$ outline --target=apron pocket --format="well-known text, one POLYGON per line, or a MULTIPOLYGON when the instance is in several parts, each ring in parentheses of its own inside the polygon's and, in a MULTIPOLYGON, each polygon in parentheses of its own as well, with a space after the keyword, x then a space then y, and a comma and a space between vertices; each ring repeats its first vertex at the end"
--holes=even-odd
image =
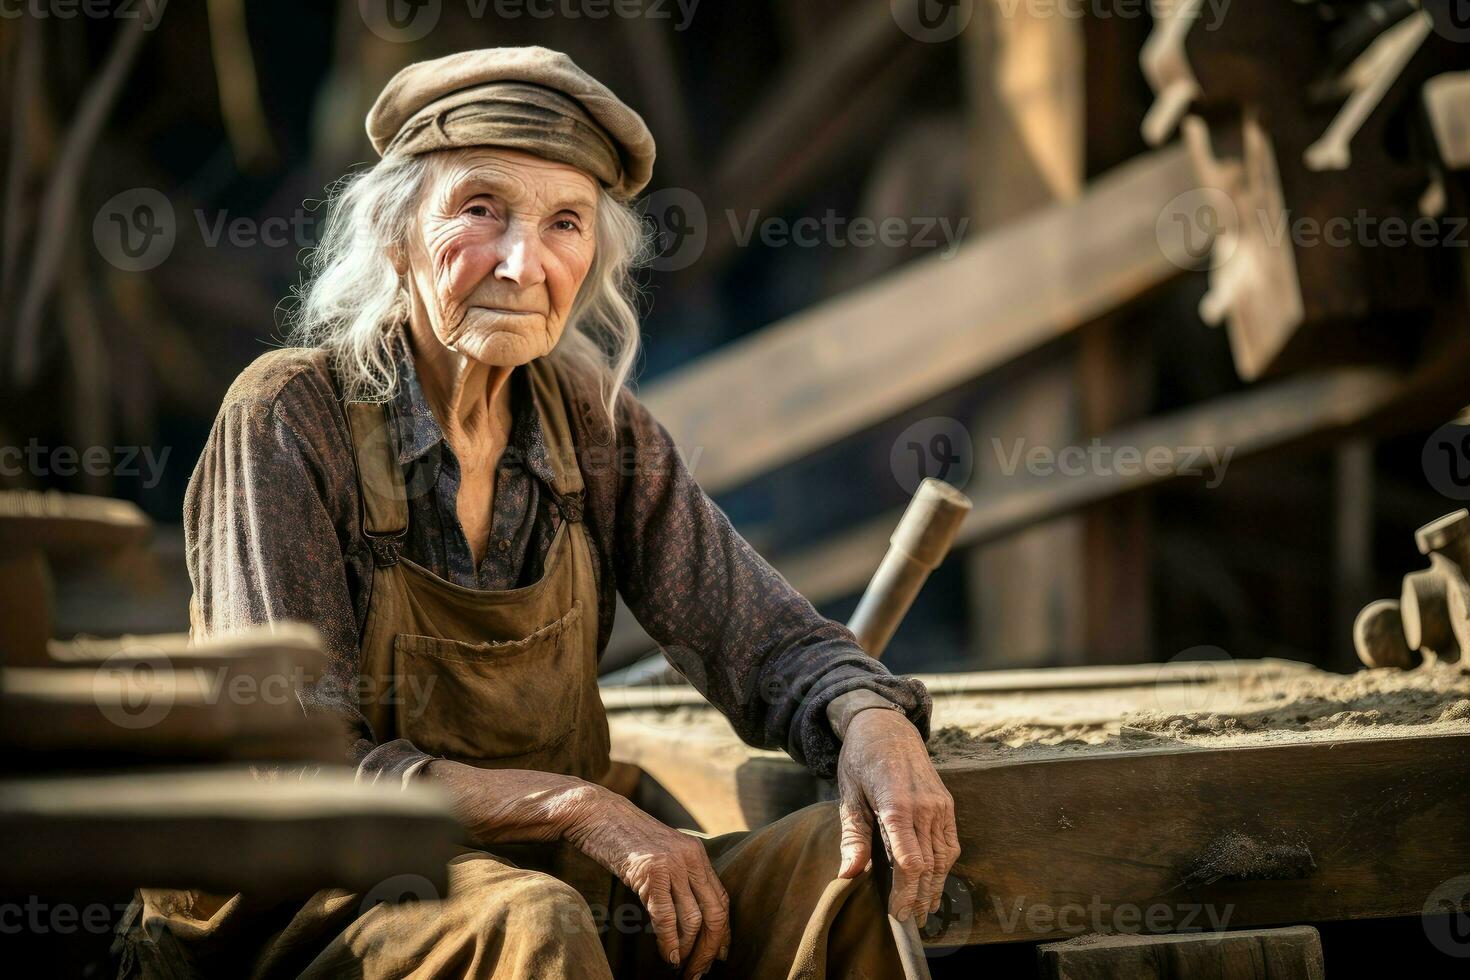
POLYGON ((393 641, 400 696, 397 712, 399 733, 427 753, 460 761, 511 760, 552 748, 565 740, 577 725, 585 683, 582 650, 582 602, 576 599, 568 613, 521 640, 473 643, 400 633, 393 641))

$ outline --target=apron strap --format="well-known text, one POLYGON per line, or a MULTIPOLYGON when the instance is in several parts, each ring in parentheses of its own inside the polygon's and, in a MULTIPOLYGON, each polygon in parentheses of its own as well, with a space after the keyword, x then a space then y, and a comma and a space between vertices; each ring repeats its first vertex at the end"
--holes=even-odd
POLYGON ((555 483, 551 489, 562 517, 573 524, 580 521, 584 515, 585 485, 577 457, 577 448, 556 369, 547 357, 540 357, 528 363, 533 399, 540 414, 549 460, 555 483))
POLYGON ((400 548, 407 533, 409 519, 406 490, 396 451, 396 426, 388 405, 375 402, 348 402, 343 405, 351 434, 361 510, 361 526, 372 552, 375 565, 396 565, 400 548))

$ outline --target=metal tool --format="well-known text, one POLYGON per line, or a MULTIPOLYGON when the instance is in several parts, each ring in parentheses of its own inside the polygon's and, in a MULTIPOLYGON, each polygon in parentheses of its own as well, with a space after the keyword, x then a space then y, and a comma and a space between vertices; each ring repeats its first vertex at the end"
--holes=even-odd
POLYGON ((1359 658, 1369 667, 1413 668, 1422 662, 1458 662, 1470 649, 1470 513, 1462 508, 1416 530, 1415 538, 1419 551, 1429 559, 1429 568, 1404 575, 1400 600, 1378 600, 1363 608, 1354 625, 1354 641, 1359 658))
MULTIPOLYGON (((890 547, 864 593, 848 625, 865 651, 874 658, 879 658, 931 572, 943 561, 972 503, 962 492, 943 482, 932 478, 923 480, 890 539, 890 547)), ((929 980, 930 976, 916 917, 901 921, 888 916, 906 980, 929 980)), ((886 899, 891 886, 891 869, 876 821, 872 852, 873 870, 886 899)))

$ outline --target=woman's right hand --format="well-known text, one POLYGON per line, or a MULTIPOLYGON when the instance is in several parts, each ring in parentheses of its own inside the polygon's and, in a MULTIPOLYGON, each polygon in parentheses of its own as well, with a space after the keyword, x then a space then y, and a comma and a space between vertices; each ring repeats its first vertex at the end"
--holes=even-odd
POLYGON ((627 799, 600 786, 590 785, 580 789, 569 811, 569 827, 563 837, 614 874, 638 895, 650 915, 661 955, 674 966, 684 965, 682 976, 695 979, 708 971, 715 958, 726 959, 730 937, 729 898, 699 839, 676 830, 651 817, 627 799))

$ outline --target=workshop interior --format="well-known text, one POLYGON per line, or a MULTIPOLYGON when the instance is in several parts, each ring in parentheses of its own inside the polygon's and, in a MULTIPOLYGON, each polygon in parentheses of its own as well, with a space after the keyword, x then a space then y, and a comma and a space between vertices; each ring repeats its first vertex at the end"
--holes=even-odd
POLYGON ((994 977, 1076 980, 1354 977, 1376 961, 1407 977, 1463 977, 1470 944, 1470 3, 1449 0, 0 0, 0 948, 21 977, 994 977))

